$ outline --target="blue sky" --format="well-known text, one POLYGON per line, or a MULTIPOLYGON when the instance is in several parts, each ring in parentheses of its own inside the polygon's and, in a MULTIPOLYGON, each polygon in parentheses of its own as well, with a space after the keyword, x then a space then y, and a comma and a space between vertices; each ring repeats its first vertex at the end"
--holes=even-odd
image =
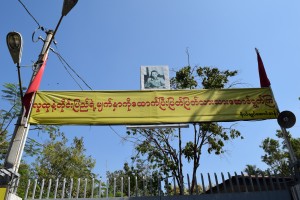
MULTIPOLYGON (((276 99, 280 110, 291 110, 298 118, 300 103, 299 78, 300 52, 299 1, 259 0, 252 0, 240 1, 236 0, 218 1, 214 0, 208 1, 191 0, 187 1, 171 0, 91 0, 87 1, 79 1, 75 8, 63 20, 55 38, 59 52, 93 90, 140 90, 140 65, 168 65, 171 71, 179 69, 188 63, 186 52, 187 47, 190 55, 190 65, 213 66, 223 69, 238 70, 239 74, 233 80, 244 84, 239 87, 259 87, 259 81, 256 56, 254 48, 259 48, 276 99)), ((228 152, 221 156, 203 154, 202 160, 199 172, 227 172, 242 171, 246 164, 254 164, 263 169, 267 168, 260 160, 263 153, 259 146, 265 137, 275 137, 275 132, 279 127, 276 120, 267 120, 255 122, 239 122, 236 127, 244 135, 245 139, 228 142, 226 148, 228 152)), ((22 66, 30 66, 37 58, 42 46, 42 42, 32 43, 31 37, 37 25, 17 0, 8 0, 1 3, 0 10, 0 48, 1 84, 8 82, 17 82, 17 72, 6 46, 6 34, 11 31, 19 31, 23 36, 24 44, 23 51, 22 66)), ((97 160, 95 172, 103 176, 106 169, 111 171, 122 168, 124 162, 129 160, 132 154, 132 145, 121 141, 115 132, 123 136, 126 130, 125 126, 64 126, 63 131, 69 136, 83 136, 88 154, 97 160)), ((81 90, 62 66, 55 54, 50 53, 40 90, 81 90)), ((54 29, 60 17, 62 1, 44 0, 23 0, 23 2, 41 25, 48 29, 54 29)), ((31 67, 22 67, 22 81, 24 86, 28 85, 32 72, 31 67)), ((299 137, 300 126, 296 124, 290 131, 294 137, 299 137)), ((192 136, 192 130, 184 130, 185 142, 192 136)), ((35 37, 39 36, 46 37, 43 32, 37 30, 35 37)), ((37 138, 36 133, 29 133, 29 137, 37 138)), ((40 141, 44 141, 47 137, 40 135, 40 141)), ((186 163, 186 173, 190 169, 186 163)), ((81 83, 85 90, 89 89, 81 83)))

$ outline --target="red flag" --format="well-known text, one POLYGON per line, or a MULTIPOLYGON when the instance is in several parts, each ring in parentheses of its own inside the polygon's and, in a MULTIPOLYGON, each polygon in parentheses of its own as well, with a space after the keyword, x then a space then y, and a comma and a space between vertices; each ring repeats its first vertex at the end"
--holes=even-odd
POLYGON ((261 87, 269 87, 271 85, 266 73, 264 66, 264 65, 260 56, 259 52, 257 48, 255 48, 257 54, 258 68, 260 80, 260 83, 261 87))
POLYGON ((46 61, 44 61, 42 65, 38 71, 36 75, 30 84, 24 96, 23 100, 23 104, 26 110, 25 114, 26 118, 28 116, 31 104, 32 98, 35 93, 39 88, 39 87, 43 74, 46 65, 46 61))

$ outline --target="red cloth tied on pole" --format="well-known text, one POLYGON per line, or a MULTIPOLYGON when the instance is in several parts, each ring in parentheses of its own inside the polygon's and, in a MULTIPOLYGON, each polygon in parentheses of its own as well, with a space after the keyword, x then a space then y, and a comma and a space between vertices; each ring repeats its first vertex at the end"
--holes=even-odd
POLYGON ((24 96, 23 101, 23 105, 25 108, 25 117, 28 117, 29 112, 31 108, 31 102, 33 97, 35 93, 39 88, 40 84, 44 71, 46 64, 46 59, 42 64, 40 68, 38 70, 35 77, 34 76, 24 96))
POLYGON ((259 52, 257 48, 255 48, 257 54, 258 68, 260 80, 260 83, 261 87, 269 87, 271 85, 266 73, 263 62, 260 56, 259 52))

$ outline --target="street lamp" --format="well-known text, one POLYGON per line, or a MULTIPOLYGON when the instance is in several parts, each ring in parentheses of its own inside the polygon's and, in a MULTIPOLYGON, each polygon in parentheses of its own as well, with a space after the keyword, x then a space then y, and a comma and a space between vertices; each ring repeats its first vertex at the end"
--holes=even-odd
POLYGON ((23 104, 23 94, 21 78, 20 71, 20 66, 22 54, 23 44, 22 37, 20 33, 16 32, 11 32, 7 34, 6 40, 9 51, 12 57, 14 63, 17 64, 18 74, 19 86, 20 90, 20 94, 22 102, 23 104))
POLYGON ((12 57, 13 61, 15 64, 19 64, 21 61, 22 51, 22 47, 23 43, 21 34, 17 32, 11 32, 7 34, 7 38, 6 39, 8 48, 12 57))
POLYGON ((62 16, 66 16, 75 5, 77 4, 78 0, 64 0, 64 2, 62 12, 62 16))

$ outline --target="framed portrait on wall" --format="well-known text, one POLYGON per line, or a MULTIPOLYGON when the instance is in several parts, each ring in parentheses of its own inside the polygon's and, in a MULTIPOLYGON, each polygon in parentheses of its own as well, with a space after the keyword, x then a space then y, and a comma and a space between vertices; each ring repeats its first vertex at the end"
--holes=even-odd
POLYGON ((141 90, 168 90, 170 89, 169 70, 168 66, 141 66, 141 90))

